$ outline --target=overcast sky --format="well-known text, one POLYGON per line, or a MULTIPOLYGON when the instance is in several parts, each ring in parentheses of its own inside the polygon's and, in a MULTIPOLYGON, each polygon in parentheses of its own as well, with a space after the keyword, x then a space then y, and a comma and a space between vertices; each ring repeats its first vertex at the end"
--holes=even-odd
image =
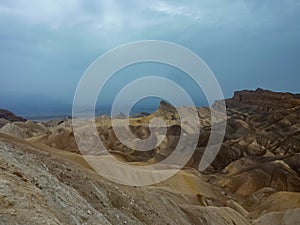
POLYGON ((71 101, 77 84, 87 67, 98 57, 112 48, 128 42, 151 39, 169 41, 182 45, 190 49, 200 56, 213 71, 220 83, 226 97, 230 97, 235 90, 263 88, 279 91, 300 92, 300 0, 294 0, 202 0, 164 1, 128 0, 124 1, 104 0, 41 0, 37 1, 21 0, 0 0, 0 92, 18 96, 22 94, 36 94, 40 96, 50 97, 62 101, 71 101))

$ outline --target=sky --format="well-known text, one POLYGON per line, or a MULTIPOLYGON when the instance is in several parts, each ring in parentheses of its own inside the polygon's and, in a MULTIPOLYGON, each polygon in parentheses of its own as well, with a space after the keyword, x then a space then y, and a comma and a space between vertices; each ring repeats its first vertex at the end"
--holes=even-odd
MULTIPOLYGON (((101 55, 113 48, 129 42, 145 40, 160 40, 173 42, 191 50, 202 58, 212 70, 218 80, 226 98, 230 98, 235 90, 263 88, 276 91, 300 93, 300 0, 209 0, 203 1, 195 0, 169 1, 155 0, 151 1, 139 0, 116 1, 112 0, 70 0, 66 1, 56 0, 0 0, 0 107, 5 107, 20 113, 29 113, 51 107, 54 111, 66 104, 71 105, 78 82, 90 64, 101 55)), ((121 87, 134 78, 140 76, 138 72, 152 70, 172 79, 187 88, 196 104, 201 104, 202 98, 198 89, 178 71, 158 65, 144 65, 124 72, 112 79, 113 83, 103 94, 104 103, 109 102, 121 87)))

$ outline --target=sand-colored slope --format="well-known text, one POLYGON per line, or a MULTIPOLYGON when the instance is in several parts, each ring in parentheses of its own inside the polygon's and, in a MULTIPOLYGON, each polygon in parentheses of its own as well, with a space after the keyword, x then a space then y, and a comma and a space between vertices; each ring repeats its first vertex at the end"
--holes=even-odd
POLYGON ((0 183, 1 187, 0 192, 0 224, 29 224, 33 225, 46 223, 53 224, 149 224, 197 224, 195 218, 204 219, 202 224, 208 225, 214 222, 221 225, 226 224, 230 221, 236 224, 249 224, 240 214, 228 208, 207 208, 203 207, 196 196, 177 192, 158 187, 132 187, 119 185, 104 179, 91 170, 84 167, 77 163, 78 159, 73 158, 72 153, 63 154, 59 151, 51 149, 42 149, 34 144, 4 135, 0 135, 0 183), (197 207, 197 210, 192 212, 187 209, 197 207))

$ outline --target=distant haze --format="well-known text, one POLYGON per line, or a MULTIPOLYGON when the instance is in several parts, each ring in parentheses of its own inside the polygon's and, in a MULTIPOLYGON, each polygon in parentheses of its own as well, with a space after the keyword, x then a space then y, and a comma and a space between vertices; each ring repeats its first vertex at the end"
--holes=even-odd
MULTIPOLYGON (((221 1, 217 0, 205 1, 192 0, 188 1, 168 1, 156 0, 152 1, 136 0, 123 1, 103 0, 92 1, 78 0, 63 1, 59 0, 27 1, 18 0, 14 1, 5 0, 0 2, 0 108, 6 108, 20 114, 70 113, 73 98, 76 87, 85 70, 95 59, 110 49, 129 42, 150 39, 169 41, 185 46, 203 58, 219 80, 225 96, 230 98, 235 90, 263 88, 277 91, 300 92, 300 0, 283 0, 221 1)), ((159 75, 173 80, 183 86, 191 96, 196 105, 206 105, 205 97, 199 88, 180 71, 164 65, 144 64, 125 69, 113 78, 98 99, 98 108, 110 106, 114 97, 122 87, 133 79, 149 75, 159 75)), ((142 102, 138 107, 156 108, 159 99, 142 102)))

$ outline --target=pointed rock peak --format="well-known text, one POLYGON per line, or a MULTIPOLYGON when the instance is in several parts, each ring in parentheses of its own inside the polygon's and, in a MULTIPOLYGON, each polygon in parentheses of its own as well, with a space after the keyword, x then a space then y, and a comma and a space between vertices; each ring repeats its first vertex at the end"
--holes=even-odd
POLYGON ((179 116, 175 107, 172 105, 164 101, 161 101, 160 104, 158 111, 158 113, 164 117, 166 119, 175 119, 179 118, 179 116))
POLYGON ((261 88, 258 88, 254 91, 258 93, 264 92, 267 91, 261 88))
POLYGON ((165 101, 161 100, 163 101, 160 101, 160 106, 158 107, 162 110, 173 111, 175 110, 176 111, 175 107, 174 106, 170 104, 165 101))

